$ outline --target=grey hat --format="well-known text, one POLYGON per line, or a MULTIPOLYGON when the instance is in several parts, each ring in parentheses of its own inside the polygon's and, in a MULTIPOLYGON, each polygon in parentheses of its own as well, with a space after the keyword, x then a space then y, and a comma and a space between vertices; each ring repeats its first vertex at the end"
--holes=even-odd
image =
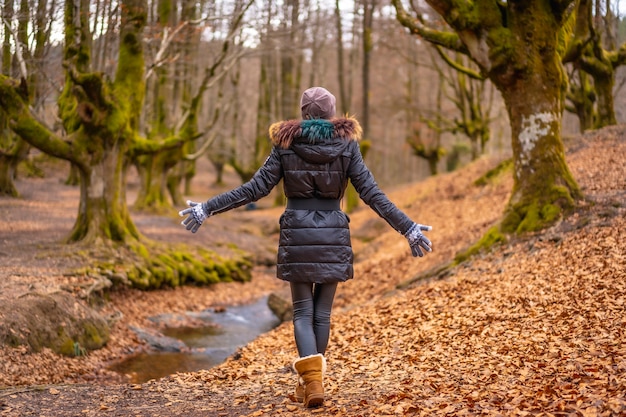
POLYGON ((336 108, 336 99, 329 91, 322 87, 312 87, 304 91, 301 98, 301 113, 303 119, 329 119, 335 116, 336 108))

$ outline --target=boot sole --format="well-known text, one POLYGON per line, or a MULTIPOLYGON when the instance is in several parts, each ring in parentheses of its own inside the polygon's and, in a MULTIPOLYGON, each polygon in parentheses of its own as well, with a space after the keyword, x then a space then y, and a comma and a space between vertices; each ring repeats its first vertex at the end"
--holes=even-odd
POLYGON ((323 405, 324 397, 323 395, 318 395, 316 396, 310 396, 307 400, 304 405, 307 408, 314 408, 323 405))

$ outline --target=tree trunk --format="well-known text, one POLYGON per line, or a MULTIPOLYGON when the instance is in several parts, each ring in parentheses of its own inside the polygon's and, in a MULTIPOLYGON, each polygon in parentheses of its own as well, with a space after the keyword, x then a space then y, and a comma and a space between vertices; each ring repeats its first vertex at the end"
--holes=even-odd
POLYGON ((177 150, 168 152, 164 151, 154 154, 141 156, 137 161, 136 165, 140 178, 140 189, 133 207, 137 210, 143 210, 158 213, 162 213, 172 208, 172 202, 169 201, 166 191, 168 174, 171 168, 175 166, 178 160, 173 160, 174 154, 182 157, 181 152, 177 150))
POLYGON ((565 52, 561 40, 566 34, 565 26, 569 19, 573 0, 552 1, 548 0, 519 0, 496 4, 496 2, 458 2, 450 0, 426 0, 455 30, 457 37, 438 30, 424 29, 424 20, 410 18, 399 0, 393 0, 400 22, 430 42, 469 55, 502 93, 509 114, 515 170, 512 194, 500 225, 503 233, 518 233, 540 229, 551 224, 574 205, 574 200, 580 197, 581 193, 567 166, 561 136, 561 119, 564 106, 562 99, 565 89, 564 72, 561 61, 565 52))
POLYGON ((12 156, 0 153, 0 196, 18 197, 19 193, 15 185, 13 180, 15 172, 15 163, 13 163, 14 159, 12 156))
POLYGON ((564 105, 565 73, 559 56, 556 33, 560 30, 559 15, 535 1, 530 5, 521 2, 512 6, 511 31, 513 35, 520 34, 515 39, 512 61, 492 73, 492 79, 503 95, 510 121, 514 164, 514 186, 501 225, 502 231, 506 233, 519 233, 538 230, 554 222, 565 212, 574 206, 574 200, 581 197, 581 193, 566 163, 564 149, 561 137, 561 121, 564 105), (531 32, 533 36, 520 35, 531 32))
POLYGON ((335 23, 337 34, 337 55, 338 77, 339 92, 340 112, 341 115, 348 114, 350 106, 350 101, 348 97, 345 65, 344 50, 344 40, 342 24, 342 18, 340 8, 340 1, 336 0, 334 12, 335 18, 335 23))
POLYGON ((370 73, 371 53, 373 49, 373 44, 374 40, 373 33, 373 17, 377 1, 375 0, 363 0, 363 27, 362 40, 363 54, 362 77, 362 94, 363 94, 361 123, 363 131, 363 138, 370 139, 370 106, 369 102, 370 94, 370 73))
POLYGON ((125 194, 123 155, 119 150, 113 148, 101 153, 102 157, 91 161, 87 166, 83 166, 79 169, 81 189, 81 199, 77 219, 68 239, 69 242, 98 243, 109 241, 125 243, 130 239, 138 240, 140 236, 128 213, 125 194))
POLYGON ((8 131, 9 141, 13 142, 13 147, 7 152, 0 152, 0 195, 15 197, 20 195, 15 185, 14 181, 18 165, 24 160, 25 160, 30 149, 30 144, 19 138, 13 139, 13 134, 8 131))
MULTIPOLYGON (((145 18, 145 3, 141 0, 126 0, 123 8, 119 50, 119 61, 114 83, 110 85, 104 80, 101 73, 88 73, 91 42, 74 43, 79 38, 74 35, 80 33, 80 39, 89 39, 86 14, 66 6, 67 22, 73 23, 66 28, 66 60, 71 63, 68 80, 59 104, 66 129, 72 136, 72 145, 66 154, 57 151, 53 143, 51 150, 74 163, 79 173, 81 192, 77 219, 68 239, 69 242, 126 242, 139 239, 139 235, 129 216, 125 196, 126 155, 136 132, 146 86, 143 81, 144 65, 141 35, 145 18), (80 18, 76 21, 74 13, 79 13, 80 18), (124 97, 124 100, 115 100, 115 97, 124 97)), ((81 10, 87 10, 89 2, 81 0, 81 10)))
MULTIPOLYGON (((2 45, 1 70, 2 74, 7 75, 11 75, 12 57, 13 56, 12 49, 12 45, 11 32, 8 30, 4 30, 4 37, 2 40, 2 45)), ((7 23, 13 21, 14 17, 14 8, 13 1, 5 1, 2 7, 2 14, 7 23)), ((5 24, 4 20, 1 24, 5 24)))
POLYGON ((582 133, 594 127, 594 122, 596 115, 594 104, 596 98, 594 88, 590 85, 589 76, 585 71, 578 69, 570 77, 570 86, 567 97, 572 105, 566 106, 566 110, 577 115, 579 122, 579 132, 582 133), (573 81, 575 75, 579 82, 576 85, 573 81))
POLYGON ((594 126, 596 129, 617 124, 614 106, 613 90, 615 78, 615 72, 609 63, 606 71, 603 71, 597 74, 592 73, 593 80, 594 79, 595 91, 597 95, 597 118, 594 126))
MULTIPOLYGON (((28 99, 35 111, 40 111, 45 97, 43 93, 45 86, 43 86, 40 68, 41 62, 45 61, 50 34, 46 25, 48 21, 46 14, 47 10, 54 13, 56 9, 55 5, 49 6, 47 1, 39 0, 36 5, 24 1, 20 2, 20 9, 17 19, 19 23, 17 37, 21 45, 22 57, 18 57, 12 53, 11 30, 5 29, 2 50, 2 74, 11 75, 13 67, 17 65, 23 67, 21 76, 27 76, 28 99), (29 38, 29 26, 32 35, 33 39, 29 38)), ((0 155, 4 154, 0 161, 0 195, 19 196, 19 192, 15 186, 14 182, 17 166, 28 157, 30 145, 26 142, 12 134, 3 132, 4 137, 0 139, 0 155)), ((9 24, 14 18, 13 1, 7 1, 2 8, 2 14, 5 20, 1 24, 9 24)), ((8 133, 8 127, 4 124, 7 120, 3 117, 1 123, 8 133)))
MULTIPOLYGON (((626 55, 620 56, 620 50, 625 52, 624 46, 618 50, 613 31, 612 23, 617 19, 611 11, 611 5, 608 0, 604 6, 601 1, 579 0, 577 4, 577 16, 574 37, 569 50, 565 57, 566 62, 573 62, 577 69, 585 72, 593 78, 593 89, 597 99, 595 103, 596 109, 593 127, 598 128, 617 124, 614 106, 613 88, 615 83, 616 69, 626 61, 626 55), (605 15, 601 14, 603 10, 607 11, 605 15)), ((585 105, 587 97, 583 88, 582 94, 579 105, 585 105)), ((589 121, 581 120, 581 128, 589 121)), ((583 106, 577 110, 584 110, 583 106)), ((587 86, 581 84, 581 88, 587 86)))
POLYGON ((573 207, 575 199, 582 195, 566 164, 564 149, 561 138, 561 120, 563 106, 561 100, 562 81, 560 64, 555 60, 540 70, 529 72, 528 76, 505 86, 500 86, 508 111, 512 132, 512 145, 514 160, 514 184, 511 196, 502 221, 502 231, 509 233, 517 233, 538 230, 555 221, 564 211, 573 207))

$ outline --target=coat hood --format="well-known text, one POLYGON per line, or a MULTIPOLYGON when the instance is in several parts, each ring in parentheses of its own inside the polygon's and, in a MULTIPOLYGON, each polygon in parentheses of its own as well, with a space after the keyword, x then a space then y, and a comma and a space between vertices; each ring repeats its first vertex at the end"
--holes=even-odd
POLYGON ((291 149, 302 158, 307 161, 315 163, 325 163, 336 159, 345 149, 351 141, 357 141, 361 139, 362 131, 361 127, 355 118, 344 118, 301 120, 292 120, 275 123, 271 126, 269 132, 272 143, 276 146, 283 149, 291 149))

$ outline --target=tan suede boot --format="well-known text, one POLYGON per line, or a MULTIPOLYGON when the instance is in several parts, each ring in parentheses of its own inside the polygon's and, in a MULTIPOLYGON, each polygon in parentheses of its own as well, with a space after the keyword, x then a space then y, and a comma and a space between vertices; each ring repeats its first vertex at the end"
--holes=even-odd
POLYGON ((324 356, 320 354, 317 354, 297 359, 293 365, 294 369, 298 374, 300 382, 304 387, 304 399, 303 403, 306 408, 310 408, 317 407, 323 404, 324 399, 323 378, 323 374, 325 373, 326 363, 324 356))
POLYGON ((304 402, 305 394, 305 389, 303 385, 302 385, 300 381, 300 377, 298 376, 297 386, 296 387, 294 395, 294 400, 297 402, 302 403, 304 402))

